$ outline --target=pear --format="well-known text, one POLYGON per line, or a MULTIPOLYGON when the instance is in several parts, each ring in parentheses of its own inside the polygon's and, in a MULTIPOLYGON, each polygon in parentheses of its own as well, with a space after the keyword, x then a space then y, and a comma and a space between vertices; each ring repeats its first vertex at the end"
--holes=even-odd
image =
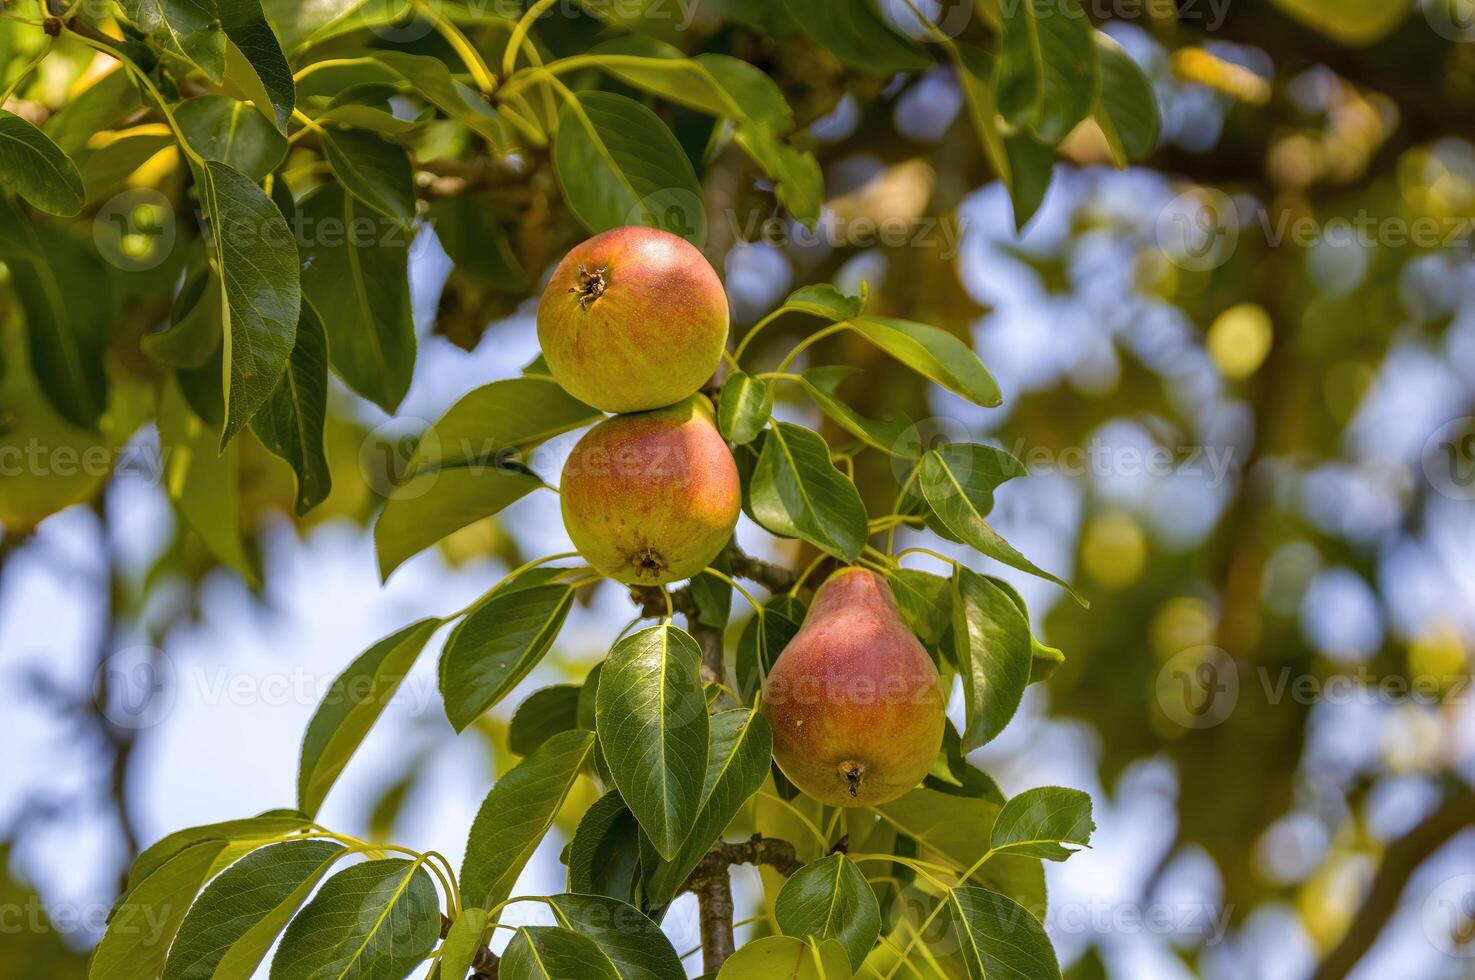
POLYGON ((800 629, 778 657, 763 687, 762 711, 773 727, 775 760, 789 780, 811 797, 834 806, 870 806, 889 802, 908 792, 926 776, 937 757, 943 737, 946 703, 935 665, 914 634, 904 624, 892 592, 884 579, 867 569, 849 568, 836 572, 819 589, 800 629))
POLYGON ((660 229, 624 226, 595 236, 570 251, 554 272, 541 298, 537 318, 538 338, 551 375, 574 397, 605 412, 630 413, 672 405, 696 393, 714 375, 729 333, 729 309, 722 282, 700 251, 684 239, 660 229))
POLYGON ((734 459, 714 423, 710 401, 698 394, 674 406, 649 412, 614 416, 596 425, 578 441, 565 464, 560 487, 564 522, 575 547, 596 571, 625 584, 658 585, 693 577, 714 561, 730 539, 742 505, 739 478, 734 459))

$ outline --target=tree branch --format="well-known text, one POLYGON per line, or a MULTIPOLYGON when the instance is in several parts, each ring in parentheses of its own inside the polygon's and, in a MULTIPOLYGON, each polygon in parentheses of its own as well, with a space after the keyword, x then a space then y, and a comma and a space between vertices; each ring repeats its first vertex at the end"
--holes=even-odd
POLYGON ((1340 943, 1324 958, 1312 980, 1342 980, 1369 950, 1395 909, 1410 877, 1421 864, 1452 837, 1475 822, 1475 791, 1461 786, 1449 795, 1442 805, 1404 836, 1388 847, 1365 900, 1340 943))
POLYGON ((801 867, 793 845, 787 841, 755 834, 749 840, 741 843, 718 842, 702 860, 688 878, 683 887, 697 895, 700 913, 700 926, 705 972, 714 975, 735 949, 733 920, 734 914, 729 868, 737 864, 767 865, 788 877, 801 867))
POLYGON ((747 554, 740 548, 735 540, 728 545, 727 556, 732 572, 735 576, 747 579, 761 585, 772 593, 788 592, 798 580, 799 573, 786 567, 758 559, 747 554))

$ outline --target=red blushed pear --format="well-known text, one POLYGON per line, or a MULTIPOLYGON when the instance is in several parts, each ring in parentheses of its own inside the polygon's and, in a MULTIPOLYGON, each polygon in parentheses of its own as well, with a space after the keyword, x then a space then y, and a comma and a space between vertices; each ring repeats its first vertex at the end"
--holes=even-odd
POLYGON ((556 269, 540 302, 537 319, 539 342, 552 376, 575 398, 609 413, 631 413, 672 405, 694 394, 711 378, 720 361, 729 331, 729 309, 722 282, 702 254, 686 240, 657 228, 622 227, 594 236, 569 252, 556 269))
POLYGON ((764 685, 762 711, 773 727, 775 759, 788 779, 809 796, 834 806, 872 806, 895 800, 916 786, 930 771, 942 744, 946 703, 935 664, 901 618, 894 596, 883 578, 868 570, 848 567, 832 575, 818 591, 801 628, 779 656, 764 685))
POLYGON ((560 488, 564 522, 574 545, 594 569, 615 580, 632 585, 660 585, 693 577, 715 560, 730 539, 740 511, 741 493, 736 465, 713 420, 711 402, 697 394, 676 405, 654 411, 610 417, 592 428, 575 446, 564 467, 560 488))

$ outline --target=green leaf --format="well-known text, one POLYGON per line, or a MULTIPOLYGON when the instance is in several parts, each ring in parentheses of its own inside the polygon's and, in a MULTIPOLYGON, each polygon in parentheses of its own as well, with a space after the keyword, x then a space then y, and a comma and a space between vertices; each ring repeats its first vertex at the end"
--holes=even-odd
POLYGON ((431 636, 443 621, 429 617, 406 627, 375 643, 334 680, 310 722, 304 737, 298 784, 299 808, 308 815, 315 815, 338 776, 402 683, 431 636))
POLYGON ((806 606, 799 600, 789 595, 778 595, 764 603, 764 616, 751 618, 746 624, 740 636, 736 656, 736 668, 738 691, 745 704, 752 704, 763 682, 782 650, 798 632, 806 615, 806 606))
POLYGON ((823 173, 814 153, 798 150, 762 126, 739 127, 734 134, 734 140, 775 183, 775 192, 780 202, 796 219, 809 228, 814 228, 820 215, 824 199, 823 173))
POLYGON ((549 897, 549 904, 562 925, 593 941, 610 962, 620 980, 684 980, 685 972, 676 952, 657 924, 631 905, 600 895, 562 894, 549 897))
POLYGON ((823 413, 864 443, 883 452, 913 460, 920 456, 920 440, 913 423, 903 415, 893 419, 881 420, 870 419, 857 413, 838 396, 837 389, 846 378, 858 373, 858 369, 845 366, 811 368, 802 373, 802 387, 823 413))
POLYGON ((726 379, 720 392, 717 418, 719 430, 728 441, 741 445, 753 441, 766 425, 771 415, 773 406, 772 390, 769 385, 755 380, 745 373, 734 370, 726 379))
MULTIPOLYGON (((1034 636, 1031 627, 1031 638, 1032 662, 1030 684, 1038 683, 1049 678, 1065 662, 1065 655, 1061 650, 1044 645, 1034 636)), ((1026 623, 1030 622, 1028 608, 1023 598, 1012 584, 1002 579, 990 577, 989 581, 1008 595, 1018 608, 1026 623)))
POLYGON ((491 909, 510 896, 513 885, 552 823, 594 748, 594 733, 578 730, 555 735, 496 782, 481 806, 472 827, 461 871, 460 885, 466 902, 491 909))
POLYGON ((520 703, 509 724, 508 747, 514 754, 525 756, 532 754, 549 738, 558 733, 579 728, 577 710, 581 686, 573 684, 559 684, 536 690, 520 703))
POLYGON ((942 641, 951 625, 952 607, 952 586, 948 579, 920 570, 902 568, 886 572, 886 579, 891 588, 903 617, 909 627, 925 642, 934 644, 942 641))
POLYGON ((663 625, 642 630, 618 641, 605 661, 600 678, 596 704, 596 731, 616 787, 661 856, 673 860, 695 824, 701 804, 710 728, 700 672, 701 652, 694 639, 675 626, 663 625))
POLYGON ((643 856, 647 902, 655 906, 665 905, 677 896, 687 878, 734 818, 741 806, 757 792, 767 778, 772 760, 772 732, 765 717, 745 707, 720 712, 711 719, 711 729, 702 797, 699 811, 692 830, 673 859, 663 862, 653 853, 643 856))
POLYGON ((346 851, 342 845, 325 840, 295 840, 266 847, 249 854, 213 880, 197 900, 182 924, 165 965, 162 980, 247 980, 320 879, 346 851))
POLYGON ((382 49, 374 51, 371 64, 380 76, 408 82, 413 93, 467 126, 498 150, 505 152, 510 146, 502 121, 484 96, 455 79, 445 63, 433 57, 382 49))
POLYGON ((985 407, 998 406, 1001 402, 1001 394, 996 382, 973 351, 953 334, 938 328, 909 321, 877 316, 859 316, 848 320, 852 329, 913 370, 959 395, 985 407))
MULTIPOLYGON (((292 70, 277 38, 265 18, 260 0, 214 0, 219 23, 229 41, 225 51, 225 78, 242 89, 284 136, 296 104, 295 84, 292 70)), ((211 0, 173 0, 177 3, 207 3, 211 0)))
POLYGON ((989 580, 960 565, 956 566, 952 586, 954 656, 963 687, 966 721, 962 741, 963 752, 970 752, 998 736, 1017 710, 1029 681, 1031 658, 1028 624, 1010 598, 989 580))
MULTIPOLYGON (((724 631, 730 619, 734 589, 729 582, 709 572, 703 572, 692 579, 688 587, 692 600, 696 607, 698 623, 724 631)), ((726 549, 710 562, 710 567, 730 578, 731 566, 726 549)))
POLYGON ((184 520, 217 559, 249 580, 256 574, 246 554, 242 535, 237 447, 229 447, 221 455, 214 432, 187 406, 178 383, 165 383, 160 397, 157 420, 160 441, 165 453, 165 477, 168 491, 184 520))
POLYGON ((258 113, 244 103, 222 95, 210 94, 187 100, 174 109, 176 119, 191 147, 206 159, 226 164, 255 181, 261 181, 285 159, 288 147, 285 137, 258 113))
POLYGON ((541 479, 519 467, 490 465, 425 471, 394 488, 375 525, 374 536, 381 578, 385 579, 406 560, 462 527, 494 514, 531 492, 545 485, 541 479))
POLYGON ((115 906, 106 931, 92 958, 89 976, 93 980, 157 980, 164 965, 170 944, 181 925, 193 899, 210 875, 227 841, 219 839, 207 839, 187 846, 175 853, 144 878, 115 906))
MULTIPOLYGON (((876 808, 876 813, 899 833, 915 841, 923 853, 949 865, 960 873, 976 864, 988 849, 991 828, 1000 810, 998 805, 983 798, 950 794, 931 789, 919 788, 892 802, 876 808)), ((1046 904, 1045 882, 1042 864, 1038 859, 1006 853, 994 855, 977 870, 968 883, 984 886, 1008 895, 1030 908, 1044 911, 1046 904)))
POLYGON ((547 653, 563 625, 574 598, 574 590, 565 584, 550 584, 530 588, 498 591, 471 611, 450 636, 440 661, 439 682, 448 719, 459 734, 508 694, 547 653))
POLYGON ((194 369, 203 367, 219 352, 223 328, 220 313, 222 306, 219 281, 205 265, 189 274, 176 298, 171 311, 171 325, 161 332, 144 335, 141 339, 141 347, 152 356, 172 367, 194 369))
POLYGON ((1094 826, 1090 796, 1080 790, 1057 787, 1042 787, 1025 791, 1008 800, 1000 812, 992 829, 990 847, 997 852, 1008 852, 1055 861, 1064 861, 1080 848, 1088 847, 1094 826))
POLYGON ((326 157, 339 181, 358 200, 374 210, 407 226, 414 220, 416 213, 416 196, 410 158, 405 149, 364 130, 331 128, 324 130, 323 143, 326 157))
POLYGON ((1005 977, 1021 980, 1060 980, 1061 975, 1053 949, 1041 923, 1028 910, 1003 895, 978 887, 957 887, 949 891, 947 901, 951 917, 962 944, 962 951, 972 980, 990 980, 1005 977))
POLYGON ((757 66, 724 54, 701 54, 689 59, 676 47, 654 39, 632 34, 605 42, 590 49, 589 56, 599 59, 597 66, 619 80, 668 101, 740 123, 765 125, 778 134, 793 129, 793 113, 777 84, 757 66))
POLYGON ((107 381, 103 359, 118 306, 109 275, 95 252, 76 237, 54 227, 34 227, 11 208, 0 204, 0 219, 11 224, 12 244, 0 245, 0 255, 6 256, 12 284, 25 314, 27 336, 33 373, 46 400, 61 417, 83 429, 96 432, 107 401, 107 381))
POLYGON ((28 121, 8 111, 0 110, 0 185, 15 192, 38 209, 57 216, 72 217, 79 213, 84 202, 84 185, 77 167, 62 149, 45 134, 28 121))
POLYGON ((570 892, 589 895, 603 895, 622 900, 632 899, 641 876, 640 861, 640 834, 638 822, 626 806, 617 790, 611 790, 590 806, 581 819, 565 852, 570 892))
POLYGON ((491 463, 510 451, 527 449, 552 437, 601 419, 603 414, 573 398, 549 377, 521 377, 497 381, 480 387, 461 398, 421 436, 409 462, 410 473, 491 463))
POLYGON ((860 315, 864 305, 862 298, 849 296, 831 284, 821 283, 801 287, 790 294, 783 303, 783 309, 807 313, 836 321, 846 320, 860 315))
POLYGON ((776 422, 768 428, 750 484, 750 502, 755 519, 774 534, 805 539, 825 552, 848 561, 854 561, 862 551, 868 534, 866 509, 854 484, 832 464, 828 445, 817 433, 792 423, 776 422))
POLYGON ((729 957, 717 974, 717 980, 841 980, 852 975, 851 962, 844 946, 837 940, 827 940, 817 943, 788 936, 769 936, 748 943, 729 957))
POLYGON ((879 906, 870 885, 858 866, 842 854, 832 854, 800 869, 788 878, 775 901, 774 915, 784 935, 799 937, 811 936, 817 939, 836 939, 844 946, 854 970, 859 971, 878 938, 881 926, 879 906))
POLYGON ((120 0, 126 15, 141 32, 149 36, 165 50, 189 61, 199 68, 214 82, 219 82, 224 74, 226 38, 217 21, 216 4, 211 0, 120 0))
POLYGON ((1101 69, 1101 91, 1093 114, 1104 135, 1116 166, 1125 168, 1130 161, 1145 159, 1156 149, 1160 133, 1161 120, 1155 92, 1145 73, 1115 40, 1098 31, 1095 35, 1101 69))
POLYGON ((268 842, 303 829, 311 820, 298 811, 274 810, 253 817, 188 828, 168 835, 146 849, 134 863, 122 896, 127 896, 143 881, 174 857, 193 845, 208 841, 216 841, 226 846, 221 856, 229 861, 268 842))
POLYGON ((437 891, 432 878, 418 861, 396 859, 371 861, 351 867, 329 879, 288 928, 271 966, 270 980, 317 980, 328 976, 344 980, 370 980, 405 977, 431 953, 441 930, 437 891))
POLYGON ((1054 163, 1054 151, 1025 131, 1016 131, 1006 135, 1000 123, 994 83, 998 62, 991 54, 973 46, 960 44, 953 47, 954 66, 962 88, 969 114, 989 161, 1010 194, 1017 230, 1022 231, 1037 212, 1049 187, 1054 163))
POLYGON ((449 980, 463 980, 470 972, 477 952, 482 942, 482 936, 490 923, 490 917, 486 908, 466 907, 454 919, 444 941, 438 968, 440 976, 449 980))
POLYGON ((602 92, 585 92, 563 108, 552 152, 559 181, 570 210, 593 233, 628 225, 642 225, 664 229, 699 244, 704 239, 706 219, 701 188, 689 159, 666 125, 650 109, 625 96, 602 92))
POLYGON ((225 164, 209 160, 195 171, 202 200, 211 224, 211 244, 215 266, 223 284, 222 321, 224 325, 227 418, 220 444, 223 448, 272 395, 287 367, 296 337, 302 295, 297 249, 283 216, 272 201, 249 178, 225 164))
POLYGON ((1039 568, 1012 547, 985 522, 977 501, 970 496, 969 489, 973 482, 973 475, 960 472, 957 468, 957 460, 946 457, 935 450, 924 456, 919 484, 930 507, 947 528, 961 540, 985 555, 1010 566, 1059 584, 1085 606, 1084 600, 1062 580, 1039 568))
POLYGON ((1003 20, 1002 52, 998 62, 998 108, 1011 124, 1029 126, 1042 141, 1053 146, 1063 140, 1092 110, 1100 85, 1096 45, 1091 22, 1076 0, 1025 0, 1001 5, 1003 20))
POLYGON ((545 926, 527 926, 519 929, 507 948, 499 966, 498 980, 619 980, 619 976, 610 961, 592 940, 567 929, 545 926))
POLYGON ((329 355, 325 328, 310 301, 304 301, 289 365, 272 396, 251 421, 252 429, 267 450, 289 463, 297 480, 296 511, 302 517, 325 499, 331 490, 331 474, 324 444, 324 429, 326 418, 329 355))
POLYGON ((931 67, 932 61, 915 42, 896 33, 883 19, 869 0, 782 0, 792 19, 809 38, 847 64, 861 69, 885 71, 917 71, 931 67))
POLYGON ((301 203, 295 219, 302 255, 302 289, 327 326, 331 364, 348 386, 392 415, 409 389, 416 353, 408 275, 408 233, 403 226, 364 207, 338 185, 327 185, 301 203))

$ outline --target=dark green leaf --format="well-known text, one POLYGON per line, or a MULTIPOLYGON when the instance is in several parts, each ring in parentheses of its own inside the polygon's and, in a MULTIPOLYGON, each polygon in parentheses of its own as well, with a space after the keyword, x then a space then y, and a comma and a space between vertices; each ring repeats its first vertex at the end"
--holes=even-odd
POLYGON ((896 33, 883 19, 869 0, 782 0, 792 19, 809 38, 851 66, 868 70, 899 71, 915 71, 931 67, 932 61, 916 43, 896 33))
POLYGON ((701 803, 709 740, 709 720, 700 674, 701 650, 689 635, 675 626, 665 625, 644 629, 619 641, 608 656, 601 673, 596 705, 596 727, 603 752, 617 788, 662 857, 673 859, 696 822, 701 803))
POLYGON ((548 902, 562 925, 593 941, 608 959, 621 980, 683 980, 685 973, 676 952, 657 924, 631 905, 604 896, 581 894, 563 894, 549 897, 548 902))
POLYGON ((775 902, 774 915, 785 936, 837 939, 844 946, 854 970, 859 971, 878 938, 881 926, 880 909, 870 885, 858 866, 842 854, 832 854, 797 870, 784 884, 775 902))
POLYGON ((568 887, 572 892, 589 895, 604 895, 624 901, 633 899, 636 885, 640 879, 640 834, 638 822, 626 806, 617 790, 611 790, 590 806, 581 819, 565 854, 568 871, 568 887))
POLYGON ((381 578, 385 579, 407 559, 459 529, 498 512, 510 504, 544 485, 543 481, 520 467, 478 465, 421 472, 390 491, 390 496, 375 525, 374 536, 381 578))
POLYGON ((287 142, 284 136, 250 106, 225 96, 211 94, 187 100, 175 108, 176 120, 192 148, 206 159, 226 164, 255 181, 260 181, 284 160, 287 150, 287 142))
POLYGON ((998 63, 998 106, 1005 118, 1015 125, 1028 125, 1046 144, 1057 144, 1092 111, 1100 83, 1096 49, 1091 22, 1076 0, 1023 0, 1001 5, 1004 22, 1002 53, 998 63))
MULTIPOLYGON (((265 116, 275 123, 277 129, 284 135, 296 104, 294 76, 278 40, 265 18, 260 0, 214 0, 219 24, 229 41, 225 53, 225 77, 243 90, 265 116)), ((176 4, 191 3, 206 4, 211 0, 173 0, 176 4)))
POLYGON ((992 166, 1010 194, 1017 230, 1022 231, 1038 210, 1050 183, 1054 159, 1054 151, 1023 130, 1006 135, 1000 123, 994 84, 998 61, 991 54, 973 46, 959 44, 954 47, 954 63, 971 120, 992 166))
POLYGON ((524 449, 603 417, 601 413, 569 396, 557 383, 547 376, 505 379, 481 386, 461 398, 421 436, 408 465, 411 473, 492 463, 509 452, 524 449))
POLYGON ((448 719, 459 734, 507 695, 547 653, 562 626, 574 599, 574 590, 565 584, 549 584, 526 589, 500 590, 470 612, 451 634, 440 661, 439 682, 448 719))
POLYGON ((223 327, 221 315, 222 305, 219 280, 203 265, 188 277, 175 300, 171 313, 171 325, 163 331, 141 337, 141 346, 151 355, 172 367, 192 369, 204 367, 220 350, 223 327))
POLYGON ((251 976, 277 937, 333 863, 347 852, 341 844, 322 840, 296 840, 266 847, 251 853, 215 878, 201 895, 182 924, 163 971, 163 980, 208 980, 251 976))
MULTIPOLYGON (((704 572, 692 578, 688 587, 692 600, 696 604, 698 621, 704 625, 724 631, 731 616, 733 589, 729 582, 708 572, 704 572)), ((730 577, 731 568, 726 549, 711 562, 710 567, 730 577)))
POLYGON ((805 539, 828 553, 852 562, 864 548, 868 529, 865 509, 855 485, 832 464, 828 446, 820 435, 791 423, 775 422, 767 432, 750 484, 750 502, 755 519, 774 534, 805 539))
POLYGON ((940 643, 944 638, 951 623, 952 608, 951 585, 948 579, 920 570, 902 568, 887 573, 886 577, 908 626, 926 643, 940 643))
POLYGON ((824 200, 823 173, 814 153, 798 150, 762 126, 739 127, 733 138, 775 183, 775 192, 781 204, 799 221, 807 227, 813 228, 818 220, 824 200))
POLYGON ((962 944, 962 950, 972 980, 988 980, 1005 977, 1021 980, 1060 980, 1060 972, 1053 949, 1041 923, 1027 909, 1003 895, 978 887, 958 887, 950 890, 947 899, 951 917, 962 944))
POLYGON ((991 407, 1001 403, 1001 394, 996 382, 973 351, 953 334, 938 328, 909 321, 877 316, 858 316, 848 320, 853 329, 874 344, 921 375, 980 405, 991 407))
POLYGON ((111 128, 140 105, 139 91, 128 71, 120 66, 94 80, 47 119, 44 128, 45 133, 66 153, 73 154, 83 150, 89 140, 97 133, 111 128))
POLYGON ((920 440, 913 423, 903 415, 893 419, 881 420, 870 419, 857 413, 837 395, 838 386, 859 369, 840 366, 808 369, 802 373, 802 387, 826 415, 864 443, 889 454, 915 460, 920 456, 920 440))
POLYGON ((628 225, 643 225, 664 229, 698 243, 704 239, 706 219, 701 188, 691 163, 668 128, 650 109, 627 97, 611 93, 585 92, 562 110, 552 155, 569 209, 594 233, 628 225))
POLYGON ((25 314, 32 369, 42 392, 60 417, 86 430, 96 431, 107 400, 107 380, 103 365, 109 332, 118 309, 110 278, 97 255, 78 238, 51 227, 33 227, 8 208, 0 206, 0 219, 15 220, 13 231, 20 250, 9 261, 11 281, 25 314))
POLYGON ((1084 605, 1084 601, 1060 579, 1040 569, 1011 546, 986 523, 977 503, 969 493, 970 477, 954 468, 957 462, 934 451, 925 456, 919 482, 928 503, 936 515, 953 534, 985 555, 1010 566, 1059 584, 1084 605))
POLYGON ((299 806, 306 814, 315 815, 336 779, 395 693, 432 635, 441 624, 440 619, 428 618, 406 627, 374 644, 335 679, 308 726, 304 739, 298 783, 299 806))
POLYGON ((485 799, 472 826, 461 873, 460 884, 465 901, 479 907, 493 908, 510 896, 514 883, 552 823, 593 750, 595 734, 578 730, 557 734, 498 780, 485 799))
POLYGON ((610 961, 592 940, 566 929, 546 926, 529 926, 518 929, 501 960, 498 977, 503 980, 621 980, 610 961))
POLYGON ((647 899, 651 905, 664 905, 677 897, 686 879, 731 822, 743 804, 757 792, 767 777, 772 759, 772 733, 767 721, 762 715, 744 708, 722 711, 711 719, 711 729, 702 799, 694 827, 672 860, 664 862, 653 852, 643 855, 647 899))
POLYGON ((1025 791, 1008 800, 995 820, 990 845, 993 850, 1058 861, 1066 860, 1079 848, 1088 847, 1094 826, 1090 796, 1080 790, 1057 787, 1042 787, 1025 791))
POLYGON ((170 944, 184 919, 192 901, 212 872, 227 842, 216 837, 190 844, 166 859, 144 878, 114 907, 107 930, 93 955, 89 975, 92 980, 157 980, 164 965, 170 944))
POLYGON ((289 926, 271 965, 270 980, 317 980, 324 977, 358 980, 405 977, 431 953, 441 930, 437 890, 430 875, 419 862, 397 859, 369 861, 349 868, 331 878, 289 926))
POLYGON ((1002 731, 1017 710, 1029 681, 1031 658, 1028 623, 1007 595, 989 580, 960 565, 955 568, 952 590, 952 610, 955 659, 963 685, 966 721, 961 744, 966 753, 990 741, 1002 731))
POLYGON ((1142 70, 1117 42, 1104 34, 1095 32, 1101 70, 1101 92, 1093 114, 1105 136, 1114 161, 1120 167, 1126 167, 1129 162, 1147 158, 1156 149, 1160 133, 1161 121, 1156 97, 1152 84, 1142 70))
POLYGON ((324 445, 329 355, 325 330, 317 313, 309 301, 303 301, 296 339, 288 367, 272 396, 252 420, 252 430, 268 450, 291 465, 297 480, 296 509, 299 516, 305 515, 327 497, 331 489, 331 475, 324 445))
POLYGON ((416 350, 408 277, 408 231, 400 224, 364 207, 337 185, 324 186, 301 204, 296 221, 303 266, 302 289, 327 326, 331 364, 348 386, 392 415, 408 391, 414 368, 416 350))
MULTIPOLYGON (((1038 683, 1049 678, 1065 662, 1065 655, 1061 650, 1044 645, 1034 635, 1031 627, 1032 662, 1030 684, 1038 683)), ((1028 608, 1023 598, 1012 584, 1002 579, 990 577, 990 581, 1004 592, 1015 603, 1026 622, 1030 622, 1028 608)))
POLYGON ((736 658, 738 692, 745 703, 752 704, 774 662, 788 643, 798 633, 806 614, 806 606, 799 600, 789 595, 778 595, 765 602, 763 616, 750 618, 740 635, 736 658))
POLYGON ((579 727, 577 712, 579 696, 582 689, 580 685, 562 684, 539 689, 522 701, 515 712, 509 725, 508 741, 510 750, 517 755, 530 755, 553 735, 579 727))
POLYGON ((211 241, 215 266, 223 282, 223 312, 227 386, 227 418, 220 444, 225 446, 272 395, 287 368, 295 340, 301 305, 301 284, 297 250, 283 216, 272 201, 250 179, 226 164, 208 160, 197 172, 200 194, 211 223, 211 241))
POLYGON ((719 430, 726 439, 739 445, 751 442, 766 425, 771 415, 773 404, 771 387, 766 383, 757 381, 741 371, 733 371, 724 382, 719 398, 718 419, 719 430))
POLYGON ((126 15, 144 34, 149 36, 165 50, 184 58, 197 66, 214 82, 219 82, 224 72, 226 38, 217 21, 217 12, 214 0, 120 0, 126 15))
POLYGON ((324 130, 323 143, 326 156, 340 182, 358 200, 374 210, 407 226, 413 221, 416 213, 416 196, 410 159, 404 148, 388 142, 376 135, 362 130, 333 128, 324 130))

